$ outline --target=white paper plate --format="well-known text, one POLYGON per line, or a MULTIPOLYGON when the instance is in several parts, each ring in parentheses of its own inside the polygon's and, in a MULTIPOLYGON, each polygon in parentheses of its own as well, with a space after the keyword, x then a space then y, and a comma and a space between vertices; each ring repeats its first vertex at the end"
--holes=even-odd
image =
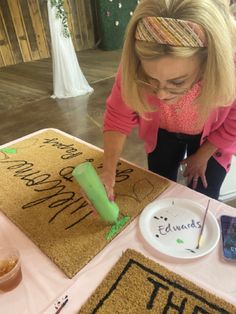
POLYGON ((153 202, 145 208, 141 214, 139 221, 139 226, 144 239, 155 249, 163 254, 177 258, 187 259, 191 259, 203 256, 211 252, 216 246, 220 237, 220 229, 217 221, 213 214, 209 211, 208 211, 202 235, 202 239, 200 243, 200 248, 196 249, 197 244, 205 211, 204 207, 197 203, 187 199, 175 198, 166 198, 153 202))

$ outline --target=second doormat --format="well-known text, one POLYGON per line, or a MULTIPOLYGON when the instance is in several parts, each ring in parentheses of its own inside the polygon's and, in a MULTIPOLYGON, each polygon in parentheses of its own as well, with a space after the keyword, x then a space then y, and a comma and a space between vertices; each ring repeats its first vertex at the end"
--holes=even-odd
MULTIPOLYGON (((75 181, 72 175, 73 169, 79 164, 86 161, 90 161, 99 174, 101 172, 103 152, 88 144, 77 140, 62 132, 49 129, 20 141, 9 147, 0 150, 0 175, 1 179, 0 200, 0 208, 5 214, 12 221, 51 259, 71 278, 114 238, 107 236, 111 230, 111 226, 101 220, 98 215, 94 214, 92 208, 86 201, 81 193, 79 185, 75 181)), ((127 162, 120 161, 117 168, 115 192, 117 196, 116 201, 120 209, 120 217, 129 216, 128 225, 142 210, 147 205, 168 187, 169 181, 161 177, 139 168, 127 162)))
POLYGON ((113 313, 138 314, 152 313, 159 314, 175 314, 179 313, 184 314, 232 314, 236 313, 236 307, 220 298, 219 298, 173 272, 149 259, 137 252, 129 249, 125 252, 117 263, 108 274, 107 276, 79 312, 81 314, 109 314, 113 313))

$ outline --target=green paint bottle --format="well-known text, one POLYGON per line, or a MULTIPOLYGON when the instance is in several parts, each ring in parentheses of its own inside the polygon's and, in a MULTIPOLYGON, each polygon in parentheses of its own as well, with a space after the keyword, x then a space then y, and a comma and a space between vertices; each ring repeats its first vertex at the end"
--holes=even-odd
POLYGON ((90 162, 84 162, 79 165, 73 170, 72 174, 81 187, 96 210, 99 214, 102 219, 108 222, 112 223, 116 223, 119 215, 119 208, 115 202, 110 202, 107 196, 107 194, 104 186, 96 172, 93 166, 90 162))

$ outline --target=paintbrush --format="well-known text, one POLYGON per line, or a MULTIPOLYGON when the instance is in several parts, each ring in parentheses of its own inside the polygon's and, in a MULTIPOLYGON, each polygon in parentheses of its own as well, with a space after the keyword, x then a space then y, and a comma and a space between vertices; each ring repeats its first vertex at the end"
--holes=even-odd
POLYGON ((199 249, 202 236, 204 227, 207 214, 209 208, 210 200, 209 198, 207 205, 204 216, 203 221, 199 235, 197 244, 196 249, 199 249))

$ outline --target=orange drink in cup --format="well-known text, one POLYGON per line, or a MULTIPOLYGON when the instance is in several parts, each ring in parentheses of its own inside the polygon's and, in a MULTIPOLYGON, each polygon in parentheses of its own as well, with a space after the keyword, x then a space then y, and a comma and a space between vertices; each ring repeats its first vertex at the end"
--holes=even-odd
POLYGON ((0 292, 6 292, 11 290, 15 288, 20 282, 22 278, 21 271, 20 255, 18 250, 14 248, 8 247, 1 248, 0 246, 0 292))

